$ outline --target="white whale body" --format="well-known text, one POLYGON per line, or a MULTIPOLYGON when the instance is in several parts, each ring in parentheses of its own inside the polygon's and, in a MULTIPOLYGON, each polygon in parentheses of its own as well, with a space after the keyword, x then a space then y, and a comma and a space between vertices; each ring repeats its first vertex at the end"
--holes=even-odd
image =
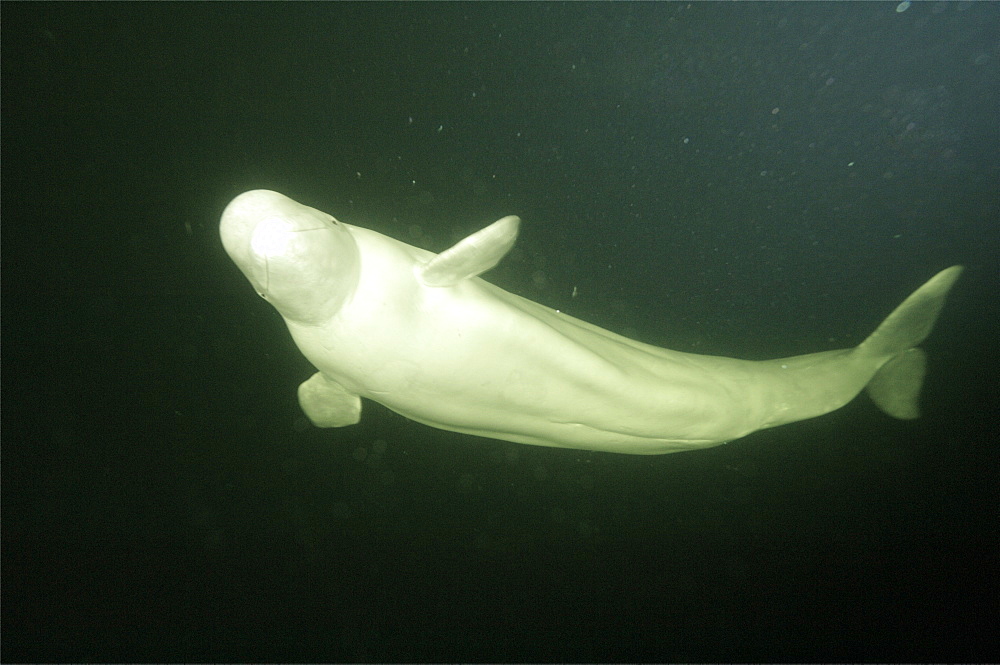
POLYGON ((224 210, 219 231, 226 251, 257 291, 281 313, 297 346, 317 370, 297 391, 303 412, 318 427, 342 427, 359 421, 362 398, 374 400, 410 419, 441 429, 528 444, 639 454, 668 453, 714 446, 766 428, 815 417, 842 407, 865 388, 880 409, 897 418, 916 418, 926 356, 916 346, 928 335, 962 267, 956 265, 939 272, 904 301, 868 338, 856 347, 765 361, 750 361, 672 351, 637 342, 507 292, 479 278, 509 251, 516 240, 520 219, 505 217, 438 255, 339 220, 273 191, 255 190, 237 196, 224 210))

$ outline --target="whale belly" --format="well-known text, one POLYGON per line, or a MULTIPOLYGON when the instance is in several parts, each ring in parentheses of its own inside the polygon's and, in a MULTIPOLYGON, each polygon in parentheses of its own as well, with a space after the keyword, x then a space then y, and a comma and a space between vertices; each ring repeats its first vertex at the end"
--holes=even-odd
POLYGON ((752 404, 745 399, 744 385, 752 382, 749 362, 669 351, 630 340, 478 281, 460 290, 436 290, 411 321, 382 322, 377 330, 338 331, 334 339, 317 344, 295 334, 299 347, 327 377, 411 419, 442 429, 535 445, 654 454, 716 445, 757 429, 752 404), (340 357, 330 358, 329 349, 340 349, 340 357), (389 349, 393 352, 371 353, 364 349, 389 349))

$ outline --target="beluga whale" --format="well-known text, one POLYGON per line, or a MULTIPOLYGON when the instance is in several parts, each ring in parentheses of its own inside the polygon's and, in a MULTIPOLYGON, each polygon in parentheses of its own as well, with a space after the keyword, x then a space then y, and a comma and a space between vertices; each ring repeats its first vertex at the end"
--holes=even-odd
POLYGON ((533 445, 634 454, 663 454, 715 446, 763 429, 813 418, 841 408, 865 388, 876 405, 893 418, 917 418, 918 400, 927 360, 919 345, 930 332, 962 266, 947 267, 916 290, 858 346, 770 360, 754 361, 673 351, 632 340, 496 287, 479 277, 509 253, 518 235, 520 218, 504 216, 438 255, 336 218, 276 192, 260 189, 239 194, 223 211, 219 230, 225 250, 259 294, 279 311, 297 347, 317 371, 297 388, 300 406, 310 421, 318 427, 344 427, 360 421, 362 398, 378 402, 409 419, 445 430, 533 445))

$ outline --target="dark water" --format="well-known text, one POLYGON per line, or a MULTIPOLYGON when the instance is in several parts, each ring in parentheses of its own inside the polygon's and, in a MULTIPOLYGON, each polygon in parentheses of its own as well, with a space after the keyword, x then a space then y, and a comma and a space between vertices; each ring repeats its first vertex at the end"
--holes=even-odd
POLYGON ((793 4, 2 4, 2 656, 5 661, 236 660, 246 661, 993 660, 997 591, 997 272, 1000 165, 1000 4, 952 3, 793 4), (368 403, 359 426, 324 432, 308 427, 296 404, 295 387, 313 371, 290 341, 277 314, 258 298, 220 248, 218 215, 233 195, 264 186, 340 217, 435 251, 503 214, 525 219, 517 248, 487 279, 515 292, 641 340, 686 351, 763 359, 854 345, 918 284, 954 262, 968 267, 931 338, 923 419, 903 424, 880 414, 864 397, 825 417, 757 434, 716 449, 659 457, 631 457, 521 446, 432 430, 368 403))

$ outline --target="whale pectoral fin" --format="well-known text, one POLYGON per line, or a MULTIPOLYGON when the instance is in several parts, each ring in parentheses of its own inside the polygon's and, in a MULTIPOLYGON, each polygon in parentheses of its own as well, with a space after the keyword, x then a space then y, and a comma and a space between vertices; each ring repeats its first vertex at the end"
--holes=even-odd
POLYGON ((419 278, 428 286, 451 286, 465 279, 476 276, 495 266, 512 248, 517 238, 520 221, 518 216, 507 216, 465 238, 430 261, 419 269, 419 278))
POLYGON ((348 392, 340 385, 318 372, 301 384, 298 389, 299 403, 304 413, 315 426, 323 428, 340 427, 355 424, 360 420, 361 404, 359 396, 348 392))

